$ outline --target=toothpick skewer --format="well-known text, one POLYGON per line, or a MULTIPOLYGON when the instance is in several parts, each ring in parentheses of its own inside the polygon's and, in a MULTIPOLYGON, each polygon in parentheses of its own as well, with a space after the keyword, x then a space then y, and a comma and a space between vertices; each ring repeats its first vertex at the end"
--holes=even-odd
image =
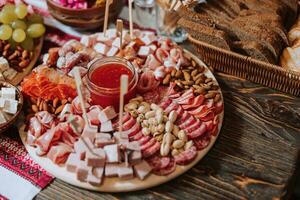
POLYGON ((122 46, 123 34, 123 21, 120 19, 118 19, 116 23, 117 36, 120 38, 120 51, 122 50, 122 46))
POLYGON ((128 0, 129 15, 129 26, 130 34, 130 38, 133 39, 133 27, 132 12, 132 5, 134 0, 128 0))
POLYGON ((110 6, 113 2, 113 0, 106 0, 105 13, 104 21, 103 32, 105 37, 106 35, 106 34, 108 23, 109 9, 110 6))
POLYGON ((122 126, 123 124, 122 120, 123 114, 124 100, 124 96, 128 91, 128 75, 121 75, 121 76, 120 80, 121 78, 120 91, 120 96, 119 113, 119 132, 122 132, 122 126))
POLYGON ((77 91, 78 96, 81 106, 81 107, 83 114, 83 118, 85 122, 86 125, 90 126, 87 116, 85 105, 81 89, 82 83, 80 74, 79 69, 80 68, 74 68, 74 75, 77 91))

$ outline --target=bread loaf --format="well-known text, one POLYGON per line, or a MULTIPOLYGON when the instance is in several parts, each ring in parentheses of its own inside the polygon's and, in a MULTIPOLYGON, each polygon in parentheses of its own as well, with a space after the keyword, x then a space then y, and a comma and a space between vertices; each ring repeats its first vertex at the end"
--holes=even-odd
POLYGON ((300 47, 295 48, 287 47, 283 52, 281 56, 280 62, 281 66, 282 66, 286 69, 292 70, 300 72, 300 47))

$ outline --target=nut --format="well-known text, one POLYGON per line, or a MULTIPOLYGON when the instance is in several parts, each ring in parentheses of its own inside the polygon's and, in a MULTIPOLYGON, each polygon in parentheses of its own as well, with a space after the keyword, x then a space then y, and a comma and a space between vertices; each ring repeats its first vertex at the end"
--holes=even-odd
POLYGON ((168 73, 163 80, 163 84, 165 85, 169 84, 171 77, 170 73, 169 75, 168 73))
POLYGON ((190 81, 191 77, 191 76, 188 72, 184 71, 183 70, 183 74, 185 81, 190 81))
POLYGON ((173 149, 171 153, 173 157, 174 156, 179 155, 181 153, 177 150, 179 149, 173 149))
POLYGON ((186 150, 192 147, 193 145, 193 141, 191 140, 189 141, 184 145, 184 149, 186 150))
POLYGON ((11 47, 10 43, 6 44, 4 47, 4 51, 10 50, 8 49, 11 47))
POLYGON ((177 70, 175 76, 176 78, 180 78, 182 75, 182 71, 181 70, 177 70))
POLYGON ((44 111, 48 111, 48 103, 45 101, 44 101, 42 106, 43 110, 44 111))
POLYGON ((157 127, 157 131, 161 133, 164 131, 165 127, 163 124, 159 124, 157 127))
POLYGON ((18 51, 16 51, 8 57, 8 60, 13 60, 18 57, 18 51))
POLYGON ((134 110, 138 108, 138 106, 136 102, 130 102, 124 106, 130 110, 134 110))
POLYGON ((171 121, 167 121, 165 125, 165 130, 167 133, 171 133, 173 129, 174 125, 171 121))
POLYGON ((154 126, 158 125, 158 123, 156 119, 157 118, 152 118, 148 119, 149 126, 150 125, 154 125, 154 126))
POLYGON ((44 101, 42 99, 39 105, 39 111, 42 111, 43 109, 43 105, 44 101))
POLYGON ((180 140, 175 140, 172 145, 174 147, 172 148, 178 149, 182 148, 184 145, 185 144, 184 141, 180 140))
POLYGON ((39 110, 37 106, 38 105, 34 105, 33 103, 32 107, 32 111, 35 113, 39 112, 39 110))
POLYGON ((151 109, 154 110, 158 110, 160 107, 156 104, 152 103, 150 106, 151 109))
POLYGON ((197 75, 198 73, 198 69, 194 69, 191 73, 192 78, 193 77, 197 75))
POLYGON ((151 131, 150 133, 150 129, 145 127, 145 128, 142 129, 142 132, 144 136, 146 136, 150 135, 151 131))
POLYGON ((217 94, 214 98, 214 103, 218 103, 216 102, 220 101, 221 97, 220 94, 217 94))
POLYGON ((138 116, 138 112, 135 110, 133 110, 128 113, 130 113, 132 117, 137 118, 138 116))
POLYGON ((140 107, 139 105, 137 112, 140 113, 146 113, 146 109, 145 106, 141 105, 140 107))
POLYGON ((61 102, 62 105, 68 104, 67 103, 72 101, 73 100, 69 101, 69 99, 67 100, 68 99, 63 99, 61 102))
POLYGON ((28 52, 30 51, 24 50, 22 53, 22 58, 25 59, 29 58, 30 53, 28 52))
POLYGON ((138 96, 134 98, 129 101, 130 102, 139 101, 137 102, 142 102, 143 101, 143 97, 142 96, 138 96))
POLYGON ((24 60, 19 63, 19 67, 23 68, 27 67, 30 62, 29 60, 24 60))
POLYGON ((174 77, 177 71, 178 70, 174 69, 171 71, 171 77, 174 77))
POLYGON ((174 136, 178 137, 179 129, 180 128, 176 125, 175 124, 172 131, 174 136))
POLYGON ((168 118, 171 123, 174 123, 175 122, 177 118, 177 114, 176 111, 172 110, 170 113, 168 118))
POLYGON ((208 83, 212 81, 212 78, 207 78, 205 81, 205 83, 208 83))
POLYGON ((57 108, 59 100, 59 98, 57 97, 53 100, 52 104, 54 108, 57 108))
POLYGON ((168 155, 170 151, 170 147, 172 142, 172 135, 170 133, 166 133, 163 137, 162 143, 161 145, 160 152, 162 156, 166 156, 168 155))
POLYGON ((57 108, 56 109, 54 114, 56 114, 56 115, 60 113, 61 113, 62 109, 63 111, 64 105, 62 105, 57 108))
POLYGON ((159 112, 158 114, 157 112, 155 117, 158 123, 159 124, 163 123, 164 116, 163 113, 159 112))
POLYGON ((185 142, 188 140, 187 136, 184 130, 180 130, 178 133, 177 137, 179 137, 177 138, 185 142))
POLYGON ((145 118, 148 119, 155 117, 156 113, 155 111, 149 111, 145 114, 145 118))
POLYGON ((155 139, 159 142, 161 142, 163 139, 163 134, 161 134, 156 136, 155 135, 155 139))
POLYGON ((205 98, 210 99, 215 97, 216 95, 216 93, 209 93, 205 95, 205 98))

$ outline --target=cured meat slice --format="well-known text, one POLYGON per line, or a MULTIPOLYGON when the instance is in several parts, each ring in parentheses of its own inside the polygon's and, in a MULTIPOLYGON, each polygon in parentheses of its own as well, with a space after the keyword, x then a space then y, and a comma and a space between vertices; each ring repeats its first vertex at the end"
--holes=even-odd
POLYGON ((165 59, 166 60, 169 56, 169 52, 167 50, 160 48, 158 48, 155 53, 155 56, 158 61, 158 62, 163 63, 165 59))
POLYGON ((213 126, 213 122, 214 121, 211 120, 203 122, 206 126, 208 131, 212 130, 214 125, 213 126))
POLYGON ((36 145, 38 146, 39 150, 40 153, 43 154, 47 153, 50 147, 50 143, 55 141, 58 140, 53 138, 57 138, 59 139, 61 135, 61 132, 55 131, 55 127, 54 126, 50 129, 49 129, 41 136, 36 140, 36 145))
POLYGON ((143 136, 142 132, 141 131, 139 132, 135 135, 132 137, 130 137, 131 140, 136 141, 140 140, 143 136))
POLYGON ((196 118, 194 116, 190 115, 189 116, 185 121, 182 121, 182 123, 178 123, 180 129, 185 129, 190 126, 194 124, 195 122, 196 124, 196 118))
POLYGON ((32 117, 30 120, 29 131, 30 129, 31 135, 32 135, 36 137, 36 138, 40 136, 40 135, 44 133, 45 129, 46 128, 43 128, 41 123, 40 122, 36 117, 32 117))
POLYGON ((142 73, 139 80, 137 87, 138 92, 142 94, 147 93, 145 92, 153 91, 159 86, 160 82, 155 79, 155 76, 153 72, 152 71, 148 71, 143 73, 142 73))
POLYGON ((186 133, 191 133, 196 130, 200 127, 202 122, 198 119, 195 120, 197 121, 184 129, 186 133))
POLYGON ((170 174, 175 171, 176 167, 176 164, 174 159, 172 158, 171 157, 169 164, 164 168, 162 168, 158 170, 153 170, 153 173, 160 176, 165 176, 169 174, 170 174))
POLYGON ((194 131, 190 133, 187 133, 187 135, 189 139, 193 139, 201 136, 204 134, 205 134, 205 133, 207 129, 206 130, 206 125, 203 123, 202 123, 199 128, 194 131))
POLYGON ((210 132, 212 136, 216 136, 218 133, 218 129, 219 131, 218 126, 219 125, 214 125, 212 130, 210 132))
POLYGON ((204 105, 206 105, 208 109, 213 107, 214 106, 214 102, 213 99, 207 99, 204 103, 204 105))
POLYGON ((173 102, 165 109, 164 110, 165 113, 168 114, 172 111, 175 110, 177 110, 179 106, 177 103, 173 102))
POLYGON ((169 164, 171 160, 171 158, 169 157, 162 157, 159 155, 156 155, 152 156, 146 160, 150 166, 151 166, 153 170, 159 170, 167 167, 169 164))
POLYGON ((143 157, 147 158, 148 157, 152 156, 153 155, 160 150, 160 144, 161 143, 157 142, 152 146, 150 147, 143 151, 142 150, 143 157))
POLYGON ((136 121, 132 116, 128 121, 124 123, 122 128, 124 132, 125 131, 126 131, 130 129, 136 124, 136 121))
POLYGON ((200 149, 201 150, 205 148, 209 145, 211 137, 210 139, 210 136, 208 134, 204 135, 204 136, 193 139, 194 144, 199 152, 200 149))
POLYGON ((190 114, 195 115, 202 115, 200 114, 204 113, 208 111, 208 107, 205 105, 201 105, 201 106, 192 110, 188 111, 190 114))
POLYGON ((179 118, 183 115, 184 111, 185 110, 181 107, 183 106, 179 106, 176 111, 178 117, 176 118, 179 118))
POLYGON ((176 101, 178 104, 183 105, 188 105, 192 103, 194 99, 194 94, 190 94, 186 96, 182 96, 176 99, 173 100, 176 101))
POLYGON ((144 101, 145 101, 149 103, 157 103, 159 102, 161 98, 159 92, 159 91, 154 89, 154 90, 147 92, 142 95, 144 99, 144 101))
POLYGON ((224 105, 222 101, 220 101, 216 103, 215 106, 215 113, 216 115, 220 113, 224 110, 224 105))
POLYGON ((140 124, 138 123, 136 123, 133 127, 128 130, 128 136, 131 137, 137 134, 141 129, 140 124))
POLYGON ((191 115, 186 111, 184 111, 181 117, 179 116, 178 120, 177 118, 178 124, 181 124, 185 122, 191 115))
POLYGON ((194 98, 192 103, 190 104, 185 105, 181 106, 184 107, 182 108, 186 110, 199 107, 200 106, 203 104, 205 98, 204 95, 200 95, 194 98))
POLYGON ((178 155, 174 156, 174 157, 176 164, 182 165, 186 165, 190 163, 196 158, 197 154, 197 150, 195 146, 192 146, 192 147, 184 151, 178 155))
POLYGON ((50 128, 54 121, 53 117, 50 113, 46 111, 44 111, 36 113, 36 117, 42 125, 48 128, 50 128))
POLYGON ((150 136, 145 136, 143 137, 139 140, 138 141, 140 145, 146 144, 151 138, 150 136))
POLYGON ((56 145, 51 147, 47 155, 47 156, 52 162, 56 164, 60 164, 65 163, 69 155, 73 150, 73 148, 68 145, 64 143, 61 142, 56 145))
POLYGON ((143 145, 141 147, 142 152, 143 151, 149 148, 155 144, 156 143, 156 139, 155 138, 151 138, 150 141, 149 141, 143 145))
POLYGON ((197 115, 194 115, 199 118, 203 121, 205 121, 214 120, 212 119, 216 116, 215 115, 212 109, 208 110, 207 111, 203 113, 200 113, 197 115))
POLYGON ((159 106, 163 109, 166 109, 172 102, 172 100, 168 98, 169 99, 164 100, 166 101, 161 102, 159 106))

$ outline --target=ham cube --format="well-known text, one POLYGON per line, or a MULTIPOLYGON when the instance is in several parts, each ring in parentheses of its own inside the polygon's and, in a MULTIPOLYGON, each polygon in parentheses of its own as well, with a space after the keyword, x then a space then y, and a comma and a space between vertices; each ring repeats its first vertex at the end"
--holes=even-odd
POLYGON ((127 144, 129 141, 128 133, 126 132, 115 132, 114 135, 114 137, 116 141, 116 143, 123 144, 127 144))
POLYGON ((85 158, 86 151, 88 151, 87 147, 86 146, 83 142, 82 139, 79 139, 78 141, 74 143, 74 149, 76 153, 77 154, 78 154, 80 160, 84 160, 85 158))
POLYGON ((110 38, 114 38, 117 37, 117 33, 116 29, 108 29, 106 32, 106 37, 110 38))
POLYGON ((113 177, 118 176, 118 165, 120 164, 107 163, 105 166, 105 176, 109 177, 113 177))
POLYGON ((107 51, 106 56, 110 57, 115 56, 118 52, 119 50, 120 49, 114 46, 112 46, 108 52, 107 51))
POLYGON ((89 173, 91 173, 92 168, 87 166, 86 165, 84 161, 81 161, 77 164, 79 164, 77 167, 76 172, 76 176, 77 180, 81 181, 82 182, 86 182, 87 178, 89 173))
POLYGON ((94 125, 98 125, 100 124, 100 120, 99 122, 98 116, 102 109, 100 106, 92 106, 91 108, 90 106, 90 110, 87 114, 88 122, 89 120, 90 124, 94 125))
POLYGON ((106 133, 98 133, 96 136, 95 143, 96 147, 103 147, 107 145, 114 144, 115 142, 114 138, 111 138, 111 135, 106 133))
POLYGON ((95 176, 92 174, 88 174, 87 178, 87 182, 91 184, 92 185, 99 186, 101 184, 102 180, 102 178, 99 178, 95 176))
POLYGON ((95 148, 94 143, 92 142, 90 138, 86 137, 81 137, 82 140, 85 145, 86 145, 87 149, 91 151, 91 150, 95 148))
POLYGON ((113 39, 110 38, 105 36, 104 35, 103 33, 99 33, 97 37, 97 41, 103 43, 108 46, 111 46, 112 44, 113 39))
POLYGON ((122 33, 123 36, 122 36, 124 43, 129 43, 131 40, 130 33, 129 35, 128 31, 123 31, 123 35, 122 33))
POLYGON ((141 40, 145 45, 149 45, 156 40, 156 36, 153 34, 148 34, 144 35, 141 39, 141 40))
POLYGON ((141 161, 141 162, 133 166, 136 176, 141 180, 143 180, 149 175, 152 170, 151 166, 144 160, 141 161))
POLYGON ((112 119, 116 117, 117 115, 117 114, 112 106, 108 106, 99 113, 98 117, 101 123, 103 123, 112 119))
POLYGON ((104 150, 106 154, 107 162, 110 163, 115 163, 120 162, 121 158, 119 145, 117 144, 114 144, 110 145, 106 145, 104 148, 104 150))
POLYGON ((140 151, 141 149, 140 143, 137 141, 133 141, 131 142, 127 145, 127 149, 129 150, 136 151, 140 151))
POLYGON ((81 43, 87 47, 90 47, 94 45, 97 41, 97 35, 89 35, 91 36, 87 35, 83 35, 81 38, 80 43, 81 43))
POLYGON ((103 176, 104 171, 104 167, 94 167, 92 170, 92 174, 97 177, 101 179, 103 176))
POLYGON ((79 155, 74 153, 71 153, 68 158, 66 162, 66 170, 70 172, 75 173, 77 168, 77 166, 79 163, 80 162, 79 155))
POLYGON ((138 56, 145 57, 146 57, 154 52, 153 51, 149 46, 141 46, 138 52, 138 56))
POLYGON ((156 51, 157 47, 155 44, 151 44, 150 46, 149 44, 150 50, 151 48, 153 52, 156 51))
POLYGON ((103 123, 102 122, 100 129, 101 132, 109 132, 113 131, 113 126, 111 121, 107 121, 103 123))
MULTIPOLYGON (((120 47, 121 43, 120 45, 120 38, 118 37, 114 39, 112 43, 112 46, 117 47, 119 50, 121 46, 120 47)), ((123 41, 122 40, 122 42, 123 42, 123 41)), ((122 43, 122 45, 123 45, 123 44, 122 43)))
POLYGON ((98 131, 98 127, 96 126, 90 126, 86 124, 83 131, 81 136, 84 137, 88 138, 93 142, 94 142, 96 135, 98 131))
POLYGON ((109 47, 106 45, 102 43, 96 43, 93 47, 94 50, 99 53, 103 55, 107 55, 105 54, 109 51, 109 47))
POLYGON ((93 152, 94 153, 87 151, 86 156, 86 165, 92 167, 102 167, 106 164, 105 163, 106 158, 105 153, 103 149, 94 149, 93 152))
POLYGON ((120 165, 119 163, 118 170, 118 174, 119 178, 125 179, 129 179, 133 178, 133 170, 132 166, 125 165, 127 164, 125 163, 121 163, 120 165))
POLYGON ((142 158, 142 154, 141 151, 132 151, 129 155, 129 163, 134 164, 140 162, 142 158))

